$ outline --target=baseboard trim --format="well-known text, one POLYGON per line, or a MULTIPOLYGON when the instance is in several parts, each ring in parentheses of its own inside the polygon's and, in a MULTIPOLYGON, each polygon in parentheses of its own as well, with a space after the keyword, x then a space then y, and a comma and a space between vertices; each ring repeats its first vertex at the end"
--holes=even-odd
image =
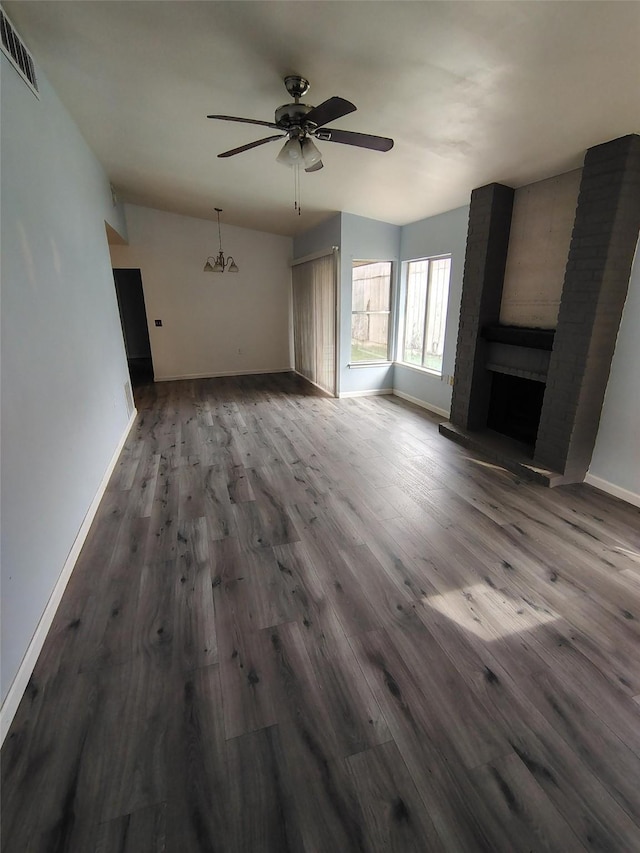
POLYGON ((594 475, 587 473, 584 482, 598 489, 635 506, 640 507, 640 494, 628 490, 594 475))
POLYGON ((200 379, 227 377, 250 375, 260 375, 264 374, 292 372, 294 368, 288 367, 283 368, 263 369, 258 369, 239 371, 230 371, 211 373, 202 373, 181 375, 169 376, 155 376, 155 382, 161 382, 200 379))
POLYGON ((338 393, 340 398, 347 398, 371 396, 392 395, 394 392, 392 388, 383 388, 381 389, 371 389, 356 391, 347 391, 338 393))
POLYGON ((336 395, 322 387, 294 368, 292 369, 294 373, 308 383, 328 397, 334 399, 336 395))
POLYGON ((449 411, 439 407, 401 391, 397 389, 393 389, 393 394, 403 399, 429 411, 442 416, 448 419, 450 415, 449 411))
POLYGON ((88 509, 59 576, 15 677, 0 710, 0 744, 3 743, 27 686, 53 620, 102 498, 126 440, 137 416, 135 408, 115 450, 91 504, 88 509))

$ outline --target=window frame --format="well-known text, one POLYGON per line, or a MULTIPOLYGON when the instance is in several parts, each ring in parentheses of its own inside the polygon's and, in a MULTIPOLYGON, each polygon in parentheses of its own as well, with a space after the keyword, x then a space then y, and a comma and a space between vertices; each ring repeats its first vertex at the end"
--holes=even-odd
POLYGON ((452 253, 448 252, 419 258, 413 258, 402 262, 402 290, 403 302, 401 314, 402 324, 398 331, 398 337, 395 363, 405 367, 435 376, 442 377, 444 373, 444 349, 446 345, 446 329, 448 317, 452 267, 453 263, 452 253), (429 298, 431 289, 432 273, 432 262, 446 259, 450 260, 447 288, 447 302, 444 325, 445 331, 445 339, 443 343, 442 364, 440 369, 424 366, 425 350, 427 339, 427 327, 429 316, 429 298), (424 324, 423 329, 421 363, 417 364, 404 360, 405 346, 405 339, 407 327, 408 293, 410 264, 428 262, 426 290, 424 308, 424 324))
POLYGON ((394 301, 396 265, 396 261, 388 258, 373 259, 369 258, 351 258, 351 300, 350 323, 350 346, 348 368, 357 368, 393 364, 393 358, 395 334, 394 321, 394 301), (375 264, 389 264, 389 288, 388 309, 375 311, 353 310, 353 272, 358 266, 373 265, 375 264), (366 360, 353 360, 353 315, 368 315, 387 316, 387 340, 386 357, 382 358, 366 360))

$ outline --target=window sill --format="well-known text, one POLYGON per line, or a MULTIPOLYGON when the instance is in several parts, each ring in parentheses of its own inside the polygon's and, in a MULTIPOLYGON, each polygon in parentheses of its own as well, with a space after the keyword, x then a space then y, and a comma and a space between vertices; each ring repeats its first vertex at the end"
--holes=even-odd
POLYGON ((415 371, 421 374, 424 374, 442 379, 443 373, 432 369, 403 362, 397 361, 393 364, 400 367, 415 371))
POLYGON ((355 369, 376 367, 387 366, 391 366, 394 362, 387 360, 382 361, 374 361, 362 362, 348 363, 347 366, 350 369, 355 369))

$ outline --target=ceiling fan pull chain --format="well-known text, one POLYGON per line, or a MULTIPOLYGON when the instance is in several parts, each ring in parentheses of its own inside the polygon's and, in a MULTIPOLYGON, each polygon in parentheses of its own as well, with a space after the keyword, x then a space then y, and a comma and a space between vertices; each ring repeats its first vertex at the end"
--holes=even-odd
POLYGON ((298 215, 301 215, 300 192, 300 168, 298 164, 295 164, 292 169, 294 176, 294 211, 297 211, 298 215))

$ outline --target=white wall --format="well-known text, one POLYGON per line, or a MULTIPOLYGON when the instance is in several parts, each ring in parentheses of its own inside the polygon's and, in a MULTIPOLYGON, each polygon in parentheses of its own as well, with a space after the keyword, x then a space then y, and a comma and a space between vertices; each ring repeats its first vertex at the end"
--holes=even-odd
POLYGON ((105 219, 122 234, 124 225, 120 210, 113 206, 108 179, 40 70, 41 100, 36 99, 3 55, 1 59, 1 117, 2 363, 1 480, 2 524, 2 700, 7 696, 82 525, 129 420, 124 388, 128 375, 105 230, 105 219))
POLYGON ((454 375, 456 349, 465 255, 469 207, 465 206, 402 227, 400 256, 403 261, 451 253, 452 259, 442 377, 396 363, 394 374, 394 389, 410 399, 423 403, 428 407, 447 416, 451 405, 452 388, 447 378, 454 375))
POLYGON ((225 254, 234 257, 240 273, 203 273, 206 256, 218 254, 217 222, 188 217, 137 206, 125 205, 129 246, 111 246, 113 268, 141 268, 155 376, 157 380, 285 370, 291 367, 289 329, 291 277, 289 263, 292 252, 292 238, 230 226, 222 222, 222 243, 225 254), (162 328, 154 325, 155 319, 162 319, 162 328))
POLYGON ((619 331, 594 451, 586 481, 606 490, 640 506, 640 336, 640 252, 637 246, 628 292, 619 331))

